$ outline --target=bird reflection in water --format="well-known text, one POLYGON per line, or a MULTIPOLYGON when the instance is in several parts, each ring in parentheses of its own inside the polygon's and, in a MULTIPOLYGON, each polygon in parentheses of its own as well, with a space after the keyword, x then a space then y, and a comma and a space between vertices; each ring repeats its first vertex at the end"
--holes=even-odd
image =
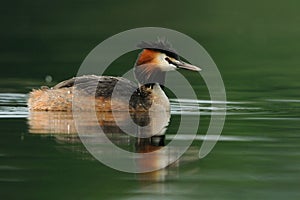
MULTIPOLYGON (((97 131, 100 126, 108 139, 116 145, 127 150, 143 154, 143 153, 156 152, 166 145, 165 134, 170 118, 170 112, 135 112, 128 114, 128 112, 96 112, 97 118, 92 118, 90 112, 81 112, 80 117, 85 120, 76 121, 76 125, 85 128, 87 134, 97 131), (132 121, 136 124, 138 128, 132 131, 131 135, 126 134, 123 129, 132 121)), ((57 112, 31 111, 28 118, 29 130, 30 134, 51 135, 60 143, 79 143, 81 142, 77 132, 72 112, 57 112)), ((155 153, 146 159, 137 160, 137 164, 141 169, 145 168, 145 169, 153 167, 169 161, 171 155, 169 151, 164 151, 155 153)), ((140 174, 138 175, 138 179, 145 181, 163 181, 166 177, 170 168, 166 168, 157 171, 140 174)), ((176 166, 176 161, 175 164, 173 162, 172 166, 176 166)))

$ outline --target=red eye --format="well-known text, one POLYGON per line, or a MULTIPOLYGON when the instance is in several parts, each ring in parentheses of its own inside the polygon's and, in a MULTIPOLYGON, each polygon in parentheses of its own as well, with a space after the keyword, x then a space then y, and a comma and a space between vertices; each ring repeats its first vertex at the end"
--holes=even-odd
POLYGON ((171 58, 166 57, 165 60, 170 64, 175 64, 169 59, 171 58))
POLYGON ((168 57, 165 58, 165 59, 168 63, 173 65, 177 67, 178 67, 178 64, 174 62, 168 57))

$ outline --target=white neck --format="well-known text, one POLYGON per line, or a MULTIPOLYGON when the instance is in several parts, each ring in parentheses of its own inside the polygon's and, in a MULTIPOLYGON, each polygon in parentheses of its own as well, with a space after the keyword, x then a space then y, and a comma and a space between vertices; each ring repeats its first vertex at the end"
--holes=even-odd
POLYGON ((166 95, 158 83, 157 83, 153 86, 152 91, 153 99, 152 101, 152 105, 150 109, 150 111, 162 111, 166 112, 167 110, 169 113, 170 109, 170 105, 168 97, 166 95))

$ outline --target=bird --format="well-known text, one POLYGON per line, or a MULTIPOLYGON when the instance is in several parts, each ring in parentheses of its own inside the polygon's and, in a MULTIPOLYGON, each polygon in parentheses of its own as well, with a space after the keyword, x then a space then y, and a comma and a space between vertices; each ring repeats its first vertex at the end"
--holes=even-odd
POLYGON ((71 78, 61 82, 51 88, 43 86, 39 89, 34 89, 30 92, 27 104, 30 111, 62 111, 71 112, 72 110, 83 111, 95 111, 110 112, 114 110, 120 111, 141 112, 160 110, 170 111, 170 105, 169 100, 163 90, 165 80, 166 72, 181 69, 199 72, 201 68, 183 61, 167 40, 159 40, 158 41, 150 42, 143 41, 136 46, 141 50, 134 65, 134 74, 135 78, 138 83, 134 82, 122 77, 86 75, 71 78), (90 104, 91 100, 95 102, 95 107, 91 108, 90 104), (78 103, 73 102, 75 91, 78 103), (124 98, 130 96, 129 101, 124 98), (114 89, 118 84, 118 90, 114 89), (113 96, 113 92, 117 94, 113 96))

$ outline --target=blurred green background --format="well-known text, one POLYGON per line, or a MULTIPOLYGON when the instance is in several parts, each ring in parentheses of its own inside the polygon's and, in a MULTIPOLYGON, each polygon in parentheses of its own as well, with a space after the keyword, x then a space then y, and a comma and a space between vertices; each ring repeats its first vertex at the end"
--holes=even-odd
POLYGON ((0 59, 1 73, 1 78, 18 78, 44 80, 46 75, 51 75, 55 82, 74 76, 86 55, 98 44, 110 36, 125 30, 140 27, 152 26, 169 28, 185 33, 199 42, 209 53, 219 67, 229 94, 229 98, 239 98, 229 91, 237 89, 247 90, 248 89, 263 90, 267 88, 276 95, 280 93, 285 93, 286 87, 291 88, 299 87, 300 61, 299 57, 300 51, 299 41, 300 37, 300 28, 299 1, 276 1, 272 0, 254 1, 155 1, 68 1, 31 1, 17 1, 4 2, 1 7, 0 59))

